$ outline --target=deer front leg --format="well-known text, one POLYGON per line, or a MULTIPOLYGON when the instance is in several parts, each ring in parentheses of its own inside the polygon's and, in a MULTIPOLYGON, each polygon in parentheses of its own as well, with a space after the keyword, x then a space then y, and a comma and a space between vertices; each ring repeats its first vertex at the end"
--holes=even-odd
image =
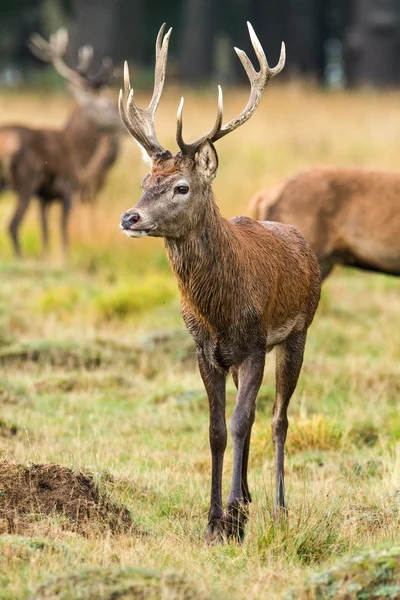
MULTIPOLYGON (((252 502, 251 494, 250 493, 248 483, 248 478, 247 474, 249 454, 251 435, 251 430, 246 438, 244 446, 242 466, 242 494, 246 505, 252 502)), ((237 390, 239 386, 239 380, 238 371, 237 367, 232 367, 232 374, 233 380, 237 390)))
POLYGON ((233 442, 233 466, 232 483, 227 505, 226 524, 227 536, 242 541, 244 534, 244 526, 247 519, 248 504, 251 500, 247 484, 247 468, 251 431, 255 416, 256 402, 257 395, 262 382, 265 362, 265 354, 249 356, 238 368, 238 392, 235 410, 231 420, 231 431, 233 442))
MULTIPOLYGON (((251 430, 253 423, 251 423, 250 431, 247 436, 245 441, 243 453, 242 470, 242 493, 245 505, 252 503, 252 498, 249 490, 248 481, 248 465, 249 455, 251 436, 251 430)), ((253 421, 254 423, 254 416, 253 421)))
POLYGON ((40 219, 42 236, 43 252, 43 256, 47 256, 49 247, 49 243, 48 220, 48 215, 49 205, 44 198, 40 198, 40 219))
POLYGON ((227 433, 225 417, 226 389, 226 374, 222 371, 217 370, 207 362, 201 349, 197 349, 197 354, 199 369, 209 399, 210 417, 209 436, 212 458, 212 468, 211 499, 208 520, 208 526, 206 536, 206 542, 210 544, 221 543, 224 541, 224 527, 222 501, 222 474, 224 454, 226 448, 227 438, 227 433))
POLYGON ((288 426, 287 411, 291 397, 296 387, 302 365, 306 338, 306 331, 292 333, 284 342, 276 347, 276 396, 273 409, 272 426, 272 437, 274 445, 275 453, 276 496, 275 503, 275 520, 279 519, 281 512, 286 512, 284 484, 284 446, 286 438, 288 426))
POLYGON ((29 191, 25 193, 21 193, 18 195, 17 206, 9 226, 9 230, 11 237, 15 253, 19 257, 21 257, 21 249, 18 236, 19 228, 29 205, 31 195, 29 191))

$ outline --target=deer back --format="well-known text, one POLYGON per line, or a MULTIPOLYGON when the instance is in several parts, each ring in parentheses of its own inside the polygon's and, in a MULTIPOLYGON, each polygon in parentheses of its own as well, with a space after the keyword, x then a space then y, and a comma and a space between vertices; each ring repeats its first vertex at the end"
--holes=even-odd
POLYGON ((334 255, 337 263, 358 264, 388 271, 400 270, 400 242, 398 220, 394 218, 398 211, 400 192, 400 174, 389 172, 350 168, 319 167, 300 173, 283 183, 276 194, 269 191, 259 196, 256 209, 259 218, 293 224, 299 228, 321 260, 334 255), (265 198, 267 206, 262 206, 265 198))

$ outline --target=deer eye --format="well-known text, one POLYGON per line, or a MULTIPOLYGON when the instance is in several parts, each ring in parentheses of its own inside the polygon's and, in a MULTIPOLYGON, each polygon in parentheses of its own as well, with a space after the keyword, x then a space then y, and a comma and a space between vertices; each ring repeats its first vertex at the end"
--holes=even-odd
POLYGON ((174 192, 177 194, 187 194, 189 190, 189 187, 185 185, 175 186, 174 192))

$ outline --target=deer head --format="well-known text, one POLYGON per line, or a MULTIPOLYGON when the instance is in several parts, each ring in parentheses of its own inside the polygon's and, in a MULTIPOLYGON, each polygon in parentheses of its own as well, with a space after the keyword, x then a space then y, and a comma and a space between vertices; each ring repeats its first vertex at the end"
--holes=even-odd
POLYGON ((32 52, 43 61, 50 62, 62 77, 71 84, 71 89, 78 103, 90 121, 101 130, 120 130, 120 121, 116 104, 107 86, 113 76, 114 69, 112 61, 109 57, 105 57, 99 70, 95 74, 90 70, 93 56, 93 48, 89 45, 85 45, 78 50, 78 63, 74 69, 65 64, 64 58, 68 47, 68 32, 62 28, 50 36, 50 41, 44 40, 40 35, 35 33, 31 35, 28 45, 32 52))
POLYGON ((122 215, 120 227, 130 237, 152 236, 170 238, 178 238, 185 235, 198 224, 202 222, 203 216, 210 203, 211 184, 216 175, 218 164, 218 159, 214 143, 246 122, 256 110, 269 80, 281 71, 285 62, 285 48, 283 43, 279 62, 275 68, 270 68, 260 43, 250 23, 248 23, 250 38, 260 65, 260 71, 256 71, 246 54, 241 50, 234 48, 250 80, 251 88, 249 100, 243 112, 223 126, 223 100, 222 89, 218 85, 218 109, 215 123, 211 130, 190 144, 183 142, 182 130, 183 97, 178 108, 176 138, 180 151, 174 156, 162 147, 156 136, 154 117, 161 95, 165 78, 168 48, 171 28, 163 38, 165 23, 160 29, 156 43, 155 82, 153 96, 147 109, 141 109, 136 105, 131 87, 127 62, 124 71, 124 91, 120 91, 119 104, 121 118, 131 136, 138 142, 150 159, 151 171, 144 179, 142 183, 143 194, 138 203, 132 208, 122 215))

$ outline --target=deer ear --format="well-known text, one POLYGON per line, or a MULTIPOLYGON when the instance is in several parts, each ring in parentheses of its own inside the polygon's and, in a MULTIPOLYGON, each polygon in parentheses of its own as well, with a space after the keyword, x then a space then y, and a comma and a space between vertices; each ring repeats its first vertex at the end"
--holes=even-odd
POLYGON ((197 162, 199 170, 203 174, 206 179, 211 180, 216 176, 218 165, 218 158, 217 153, 214 146, 210 140, 206 139, 201 146, 198 152, 197 158, 197 162))
POLYGON ((140 149, 143 162, 149 166, 152 166, 152 159, 148 154, 147 152, 141 144, 135 140, 135 141, 140 149))

